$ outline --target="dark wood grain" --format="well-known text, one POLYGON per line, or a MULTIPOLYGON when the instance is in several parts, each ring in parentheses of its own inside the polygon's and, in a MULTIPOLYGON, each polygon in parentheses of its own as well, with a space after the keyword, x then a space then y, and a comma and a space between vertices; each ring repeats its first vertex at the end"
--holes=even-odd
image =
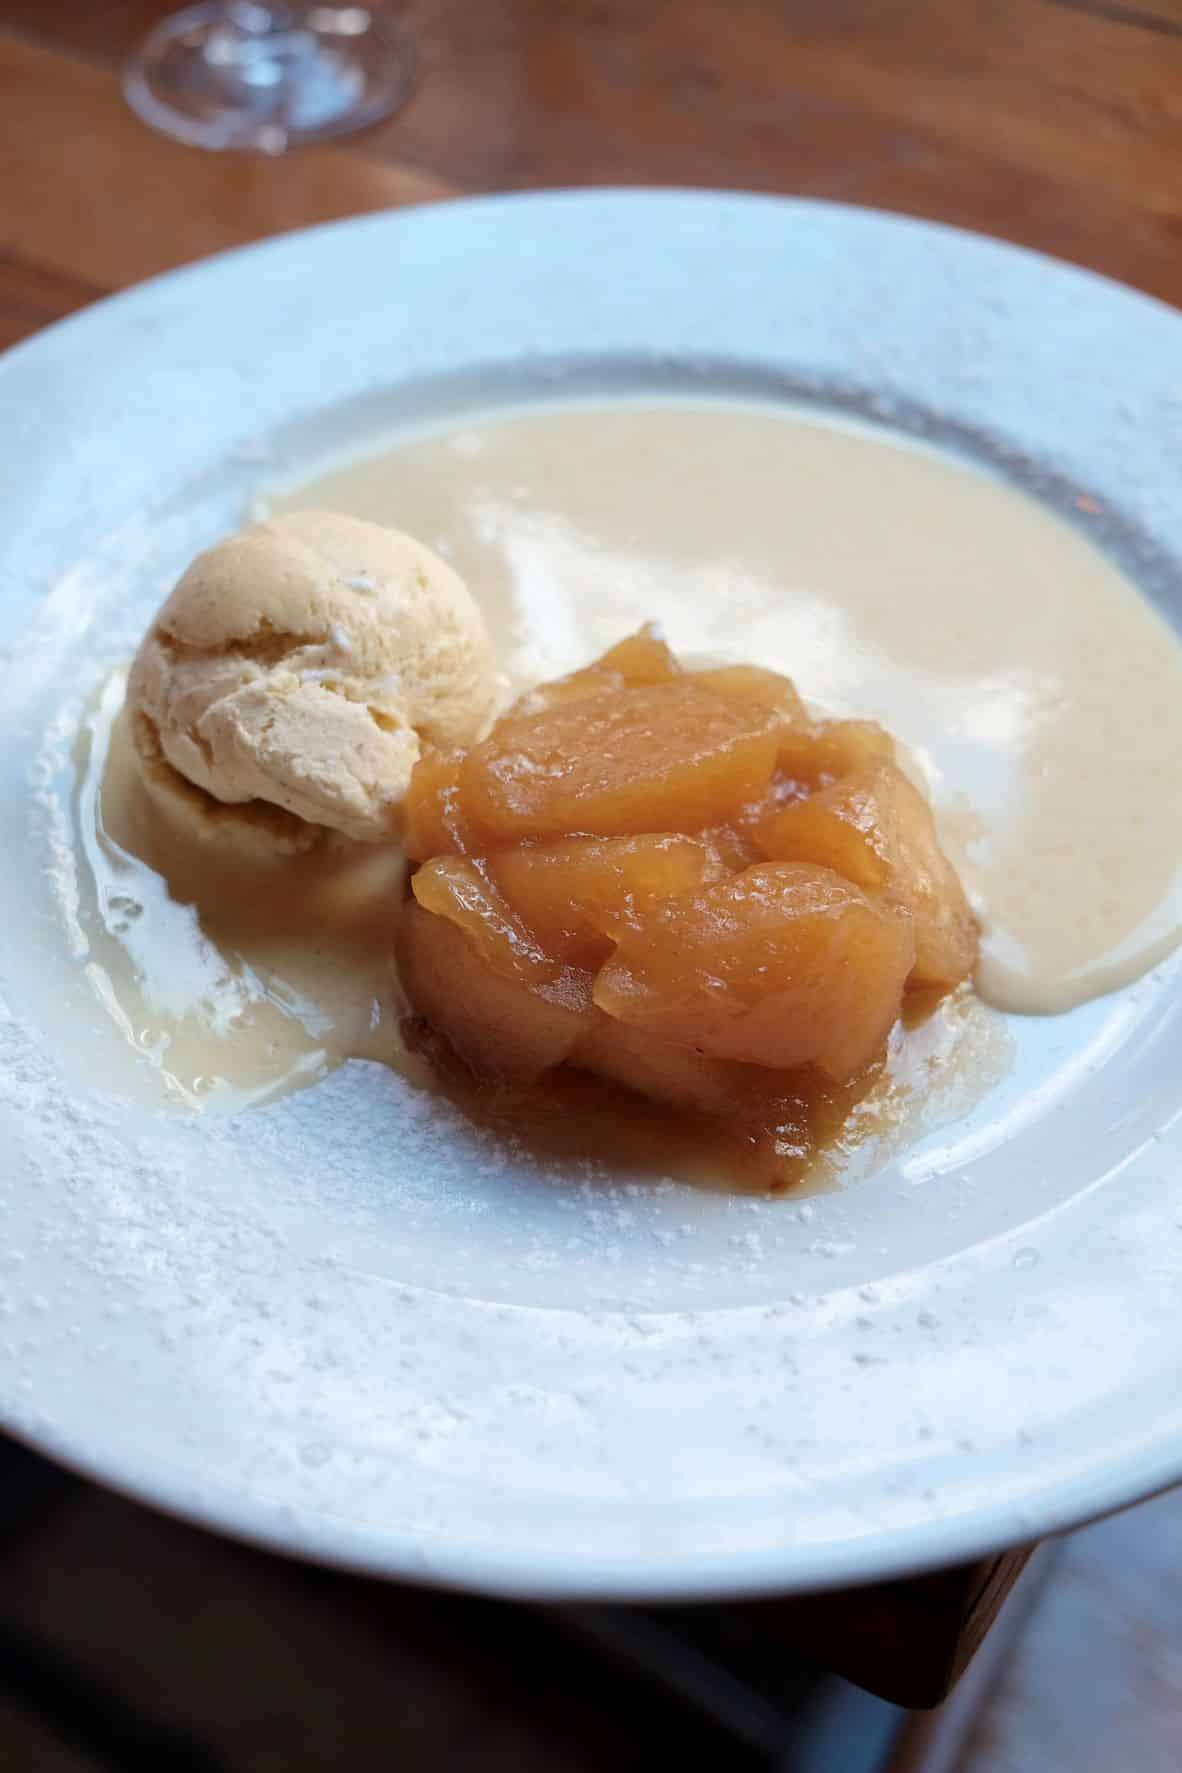
POLYGON ((740 1610, 761 1634, 778 1638, 789 1651, 806 1656, 885 1699, 909 1709, 935 1707, 946 1697, 975 1653, 1022 1572, 1030 1554, 1027 1547, 1003 1555, 901 1582, 884 1583, 849 1591, 751 1604, 740 1610))
MULTIPOLYGON (((19 281, 23 267, 108 291, 211 252, 290 229, 359 212, 447 196, 453 188, 438 177, 390 162, 320 147, 277 159, 200 153, 152 136, 126 109, 115 74, 85 59, 48 50, 13 34, 0 33, 0 185, 4 244, 19 281)), ((8 278, 0 267, 0 299, 8 293, 8 278)))
POLYGON ((102 288, 86 279, 63 275, 0 250, 0 350, 25 338, 49 321, 60 319, 86 305, 103 293, 102 288))
POLYGON ((7 304, 7 334, 57 314, 70 283, 106 290, 211 250, 329 217, 465 191, 601 182, 711 184, 810 194, 926 215, 1043 248, 1182 303, 1182 38, 1161 27, 1180 15, 1164 0, 1131 7, 1050 0, 694 0, 650 7, 631 0, 416 0, 404 9, 419 46, 420 80, 410 105, 384 125, 345 142, 272 161, 201 155, 153 141, 123 107, 116 73, 136 39, 170 7, 155 0, 0 0, 0 246, 0 303, 7 304), (39 307, 23 266, 50 277, 39 307))

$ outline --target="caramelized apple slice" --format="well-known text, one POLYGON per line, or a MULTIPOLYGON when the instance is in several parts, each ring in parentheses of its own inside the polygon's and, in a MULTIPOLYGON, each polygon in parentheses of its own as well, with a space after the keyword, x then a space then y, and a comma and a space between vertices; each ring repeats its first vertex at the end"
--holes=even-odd
POLYGON ((466 854, 483 847, 462 814, 459 796, 459 772, 464 753, 460 750, 445 752, 427 750, 414 767, 403 803, 403 845, 411 861, 422 861, 441 854, 466 854))
POLYGON ((921 793, 900 771, 892 770, 891 777, 894 793, 895 839, 897 850, 895 877, 886 894, 911 911, 916 936, 916 962, 909 984, 950 987, 968 976, 977 962, 978 928, 958 875, 939 845, 931 808, 921 793))
POLYGON ((628 636, 604 653, 593 668, 600 672, 618 674, 626 686, 635 687, 670 681, 684 676, 681 665, 653 623, 647 623, 634 634, 628 636))
POLYGON ((968 975, 976 961, 977 939, 975 923, 956 873, 940 849, 931 810, 917 789, 894 764, 882 763, 843 778, 805 799, 795 801, 753 827, 753 836, 768 857, 828 866, 859 886, 909 910, 915 932, 916 958, 909 984, 949 987, 968 975))
POLYGON ((538 685, 524 692, 507 710, 502 720, 531 719, 553 708, 580 701, 608 690, 618 690, 627 687, 620 673, 601 670, 597 663, 558 679, 538 685))
POLYGON ((760 705, 774 711, 787 721, 800 725, 807 725, 806 709, 790 678, 761 667, 746 665, 729 665, 692 672, 690 680, 715 693, 735 702, 760 705))
POLYGON ((441 856, 428 861, 415 874, 411 883, 415 899, 424 910, 457 926, 488 968, 502 977, 540 984, 556 978, 562 963, 545 949, 488 878, 484 865, 462 857, 441 856))
POLYGON ((620 838, 575 837, 499 850, 485 864, 490 880, 547 951, 583 965, 597 964, 609 954, 616 929, 664 900, 693 894, 708 876, 710 859, 703 843, 680 835, 644 835, 620 838))
MULTIPOLYGON (((730 822, 740 844, 752 843, 752 831, 792 802, 806 798, 845 776, 894 760, 895 751, 893 738, 875 723, 862 721, 833 721, 811 722, 806 719, 802 725, 786 721, 779 736, 776 767, 761 795, 743 807, 730 822)), ((766 852, 756 846, 752 860, 762 860, 766 852)))
POLYGON ((404 907, 398 938, 398 960, 402 984, 415 1011, 445 1037, 458 1056, 480 1075, 531 1081, 563 1062, 595 1017, 590 1001, 591 976, 564 968, 553 979, 532 984, 494 972, 457 922, 430 913, 413 901, 404 907))
POLYGON ((765 853, 741 824, 713 827, 701 834, 709 856, 713 879, 718 880, 729 874, 737 873, 767 858, 765 853))
POLYGON ((776 769, 785 777, 814 789, 826 785, 840 777, 870 767, 879 762, 894 762, 895 746, 890 734, 874 722, 861 720, 820 721, 789 729, 781 738, 776 769))
POLYGON ((744 803, 758 797, 770 775, 777 748, 778 721, 763 705, 740 706, 686 681, 603 691, 529 715, 512 715, 500 721, 486 740, 468 752, 458 773, 462 815, 501 842, 578 832, 611 837, 663 830, 692 831, 724 822, 744 803))
POLYGON ((529 716, 607 689, 617 689, 670 681, 683 675, 680 663, 650 622, 617 643, 589 666, 525 692, 508 712, 513 716, 529 716))
POLYGON ((594 1001, 603 1011, 657 1038, 713 1056, 782 1070, 813 1062, 838 1082, 852 1077, 877 1057, 899 1012, 905 982, 915 957, 910 918, 895 908, 878 904, 830 869, 803 864, 769 863, 755 866, 693 898, 670 903, 636 929, 626 930, 595 982, 594 1001))
POLYGON ((751 826, 751 837, 767 859, 807 862, 827 867, 869 892, 881 890, 892 880, 897 864, 894 800, 887 786, 887 772, 898 774, 890 764, 840 778, 837 782, 806 797, 793 799, 751 826))
POLYGON ((608 1016, 599 1013, 568 1056, 570 1063, 663 1103, 715 1118, 735 1117, 751 1090, 751 1070, 731 1060, 712 1057, 684 1046, 674 1046, 608 1016))

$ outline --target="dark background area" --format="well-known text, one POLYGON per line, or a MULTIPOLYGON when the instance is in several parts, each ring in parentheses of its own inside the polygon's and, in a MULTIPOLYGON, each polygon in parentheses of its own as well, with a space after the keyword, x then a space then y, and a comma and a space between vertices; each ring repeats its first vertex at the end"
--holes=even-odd
POLYGON ((300 1565, 203 1534, 88 1485, 0 1438, 0 1768, 6 1773, 586 1773, 638 1773, 703 1757, 734 1773, 1174 1773, 1182 1763, 1182 1491, 1036 1552, 952 1698, 938 1711, 914 1716, 858 1690, 803 1654, 811 1614, 840 1629, 828 1646, 839 1658, 869 1619, 883 1640, 880 1674, 921 1678, 949 1628, 937 1587, 897 1596, 893 1613, 882 1593, 770 1608, 545 1609, 372 1582, 300 1565))

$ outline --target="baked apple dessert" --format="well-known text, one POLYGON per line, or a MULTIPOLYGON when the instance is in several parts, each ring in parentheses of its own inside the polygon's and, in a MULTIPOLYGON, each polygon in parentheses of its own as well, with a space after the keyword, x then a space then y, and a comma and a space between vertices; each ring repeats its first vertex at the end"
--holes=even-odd
POLYGON ((398 940, 403 985, 415 1012, 479 1080, 535 1084, 562 1066, 591 1072, 689 1114, 727 1123, 747 1152, 760 1152, 768 1187, 786 1186, 877 1075, 908 992, 952 989, 973 970, 978 931, 958 878, 940 848, 928 803, 896 764, 893 739, 872 722, 812 718, 789 679, 753 665, 687 670, 650 627, 620 642, 591 666, 521 696, 479 744, 425 754, 414 770, 405 803, 405 847, 416 866, 398 940))

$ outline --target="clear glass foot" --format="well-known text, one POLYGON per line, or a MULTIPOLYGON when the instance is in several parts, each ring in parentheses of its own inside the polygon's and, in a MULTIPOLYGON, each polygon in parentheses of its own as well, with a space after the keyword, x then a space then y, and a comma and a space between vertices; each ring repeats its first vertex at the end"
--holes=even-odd
POLYGON ((359 6, 294 7, 258 4, 252 0, 206 1, 168 18, 149 35, 125 71, 124 90, 129 104, 150 126, 186 144, 211 149, 251 149, 277 154, 291 145, 361 129, 394 111, 409 95, 414 65, 408 39, 381 11, 359 6))

